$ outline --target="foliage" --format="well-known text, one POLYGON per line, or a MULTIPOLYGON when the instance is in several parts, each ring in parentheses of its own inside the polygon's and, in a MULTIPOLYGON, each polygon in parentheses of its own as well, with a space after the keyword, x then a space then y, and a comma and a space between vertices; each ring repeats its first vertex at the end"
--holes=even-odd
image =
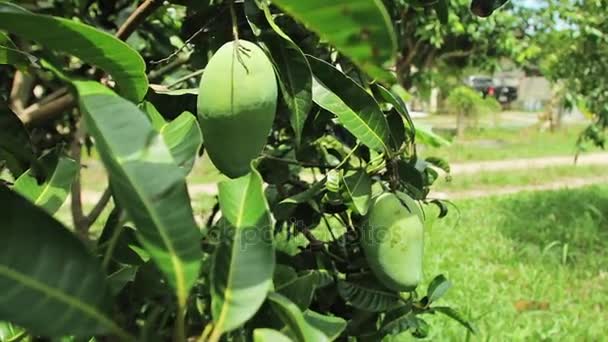
POLYGON ((571 108, 575 106, 592 118, 593 124, 584 131, 579 140, 579 147, 584 148, 587 141, 604 148, 606 139, 605 130, 608 126, 608 84, 604 76, 608 71, 608 25, 605 19, 605 4, 601 1, 579 1, 551 0, 531 14, 533 24, 527 49, 521 57, 530 63, 538 65, 540 72, 563 89, 564 105, 571 108))
POLYGON ((451 91, 446 100, 450 110, 456 113, 458 119, 457 122, 457 130, 460 137, 462 136, 466 123, 464 122, 465 118, 474 119, 475 123, 481 115, 500 112, 501 107, 497 100, 492 96, 487 96, 484 98, 478 91, 466 86, 458 86, 451 91))
MULTIPOLYGON (((453 309, 436 303, 450 286, 446 278, 438 275, 428 288, 408 284, 409 291, 400 293, 369 271, 375 256, 362 251, 361 232, 374 198, 384 193, 402 193, 395 203, 417 213, 419 233, 426 229, 420 210, 443 204, 426 198, 441 169, 450 170, 445 160, 420 156, 416 143, 418 136, 441 145, 441 140, 415 127, 402 98, 392 91, 397 83, 389 68, 397 60, 397 77, 406 88, 403 70, 423 69, 413 61, 398 61, 410 24, 434 16, 427 7, 396 0, 320 1, 142 1, 27 1, 24 7, 0 0, 0 28, 3 32, 3 62, 19 68, 3 67, 0 94, 15 113, 2 107, 0 156, 13 175, 0 183, 0 215, 5 219, 0 229, 0 320, 4 331, 34 339, 67 337, 130 340, 271 340, 320 341, 351 338, 377 340, 409 330, 414 337, 426 337, 430 328, 422 316, 440 312, 473 332, 475 328, 453 309), (193 209, 185 178, 212 138, 214 159, 239 169, 218 184, 219 196, 203 220, 193 209), (97 154, 109 176, 109 188, 88 215, 83 212, 80 174, 83 149, 97 154), (67 198, 70 189, 73 226, 70 230, 51 216, 67 198), (273 127, 259 129, 256 120, 233 120, 241 115, 260 115, 260 109, 273 127), (90 230, 110 202, 113 209, 97 235, 90 230), (226 59, 215 66, 211 57, 228 42, 226 59), (235 139, 234 132, 255 133, 257 141, 235 139), (254 83, 238 89, 236 76, 254 83), (28 58, 29 64, 12 54, 15 49, 28 58), (203 73, 201 91, 192 90, 203 73), (257 63, 249 63, 254 43, 257 63), (268 90, 262 99, 252 90, 268 90), (304 245, 295 247, 295 239, 305 239, 304 245)), ((433 30, 444 31, 446 1, 438 1, 439 22, 417 28, 414 37, 440 47, 433 30)), ((472 18, 464 1, 458 3, 463 17, 472 18)), ((393 225, 397 239, 403 226, 393 225)), ((448 13, 450 23, 459 20, 448 13)))

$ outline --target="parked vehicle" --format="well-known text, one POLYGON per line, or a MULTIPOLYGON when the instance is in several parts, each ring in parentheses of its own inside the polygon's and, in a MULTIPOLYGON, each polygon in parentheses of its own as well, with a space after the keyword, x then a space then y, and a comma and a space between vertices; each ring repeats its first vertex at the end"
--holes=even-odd
POLYGON ((505 107, 518 98, 518 91, 516 87, 507 85, 505 81, 501 79, 494 79, 488 76, 481 76, 469 76, 465 82, 470 87, 482 93, 484 97, 488 96, 493 96, 505 107))

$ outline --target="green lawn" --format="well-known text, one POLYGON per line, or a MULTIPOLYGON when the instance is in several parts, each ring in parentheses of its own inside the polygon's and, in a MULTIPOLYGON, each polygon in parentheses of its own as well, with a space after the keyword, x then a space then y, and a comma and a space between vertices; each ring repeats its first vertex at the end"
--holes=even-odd
MULTIPOLYGON (((555 132, 541 132, 536 127, 522 128, 487 128, 469 131, 462 141, 455 140, 451 146, 438 148, 421 147, 422 156, 436 156, 444 158, 451 162, 475 161, 480 160, 496 160, 561 155, 574 155, 576 141, 584 126, 567 126, 555 132)), ((451 140, 449 132, 437 132, 451 140)))
POLYGON ((492 172, 482 172, 474 174, 457 174, 450 177, 441 177, 432 189, 439 191, 457 191, 486 189, 490 190, 510 186, 539 185, 559 181, 564 179, 579 178, 586 178, 606 176, 606 166, 602 165, 588 165, 584 166, 570 165, 564 166, 554 166, 531 170, 519 170, 492 172))
MULTIPOLYGON (((456 201, 460 215, 453 208, 447 218, 439 221, 428 231, 426 243, 425 271, 427 282, 436 274, 443 273, 455 284, 440 304, 448 304, 456 307, 476 323, 479 333, 475 340, 494 341, 598 341, 606 339, 606 324, 608 317, 608 185, 569 190, 518 194, 505 197, 456 201)), ((440 316, 427 316, 431 328, 430 341, 465 340, 466 332, 457 323, 440 316)))

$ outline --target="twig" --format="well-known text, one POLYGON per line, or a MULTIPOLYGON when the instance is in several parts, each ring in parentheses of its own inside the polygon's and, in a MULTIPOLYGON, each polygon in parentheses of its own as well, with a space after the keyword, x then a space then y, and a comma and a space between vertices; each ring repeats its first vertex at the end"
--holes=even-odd
POLYGON ((189 37, 180 48, 179 48, 166 57, 159 60, 154 61, 150 61, 150 65, 160 64, 164 63, 170 60, 176 56, 187 47, 191 42, 196 37, 207 29, 216 19, 222 15, 226 8, 223 8, 218 14, 218 15, 212 18, 204 25, 189 37))
POLYGON ((110 199, 112 194, 110 189, 109 187, 105 189, 105 190, 97 203, 91 211, 87 217, 87 221, 89 228, 99 217, 109 202, 110 199))
POLYGON ((35 78, 30 74, 25 73, 21 71, 17 70, 15 73, 9 99, 9 104, 12 110, 19 115, 25 108, 32 94, 32 89, 34 85, 35 78))
POLYGON ((148 16, 163 4, 163 0, 146 0, 136 8, 136 10, 132 13, 118 30, 115 35, 118 38, 122 40, 126 40, 135 30, 141 23, 143 23, 148 16))
MULTIPOLYGON (((37 103, 25 109, 20 117, 26 125, 45 121, 53 118, 73 107, 76 103, 74 98, 71 94, 67 93, 67 88, 63 87, 37 103), (64 93, 65 95, 57 97, 55 93, 64 93)), ((156 9, 161 6, 163 2, 159 0, 146 0, 134 11, 118 30, 115 35, 118 39, 126 40, 145 19, 156 9)))
POLYGON ((201 69, 199 70, 184 76, 180 78, 174 82, 168 85, 167 88, 171 88, 192 78, 202 74, 204 73, 204 69, 201 69))
POLYGON ((81 174, 80 170, 81 164, 81 146, 80 141, 84 134, 82 126, 77 124, 75 135, 70 147, 70 152, 71 156, 76 162, 78 166, 75 179, 74 180, 71 189, 71 210, 74 227, 77 233, 84 242, 88 241, 88 230, 89 226, 86 217, 83 212, 81 193, 81 174))

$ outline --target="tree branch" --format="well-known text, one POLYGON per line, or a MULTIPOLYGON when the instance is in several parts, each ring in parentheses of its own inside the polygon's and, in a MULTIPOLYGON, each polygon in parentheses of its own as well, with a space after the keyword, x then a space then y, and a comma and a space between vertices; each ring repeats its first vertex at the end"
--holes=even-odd
POLYGON ((112 196, 111 192, 110 187, 109 187, 104 190, 104 191, 102 195, 97 203, 91 211, 87 217, 87 223, 89 228, 99 217, 109 202, 112 196))
POLYGON ((163 2, 162 0, 146 0, 141 4, 139 5, 133 13, 132 13, 118 30, 115 35, 118 38, 122 40, 126 40, 136 29, 140 24, 144 22, 147 17, 157 9, 162 6, 163 2))
POLYGON ((75 160, 78 165, 78 170, 71 188, 71 210, 74 227, 76 232, 83 241, 88 241, 88 230, 89 226, 87 220, 87 218, 84 214, 82 205, 81 190, 81 174, 80 170, 81 158, 81 145, 80 143, 81 139, 84 135, 83 129, 81 124, 78 124, 77 126, 75 135, 70 147, 70 155, 75 160))
MULTIPOLYGON (((67 92, 67 88, 61 88, 39 102, 25 109, 20 117, 25 125, 47 121, 56 117, 76 104, 74 97, 67 92), (59 97, 52 97, 58 92, 62 92, 66 94, 59 97)), ((158 0, 146 0, 138 6, 117 31, 115 36, 122 40, 126 40, 135 30, 151 13, 162 5, 164 1, 158 0)))

